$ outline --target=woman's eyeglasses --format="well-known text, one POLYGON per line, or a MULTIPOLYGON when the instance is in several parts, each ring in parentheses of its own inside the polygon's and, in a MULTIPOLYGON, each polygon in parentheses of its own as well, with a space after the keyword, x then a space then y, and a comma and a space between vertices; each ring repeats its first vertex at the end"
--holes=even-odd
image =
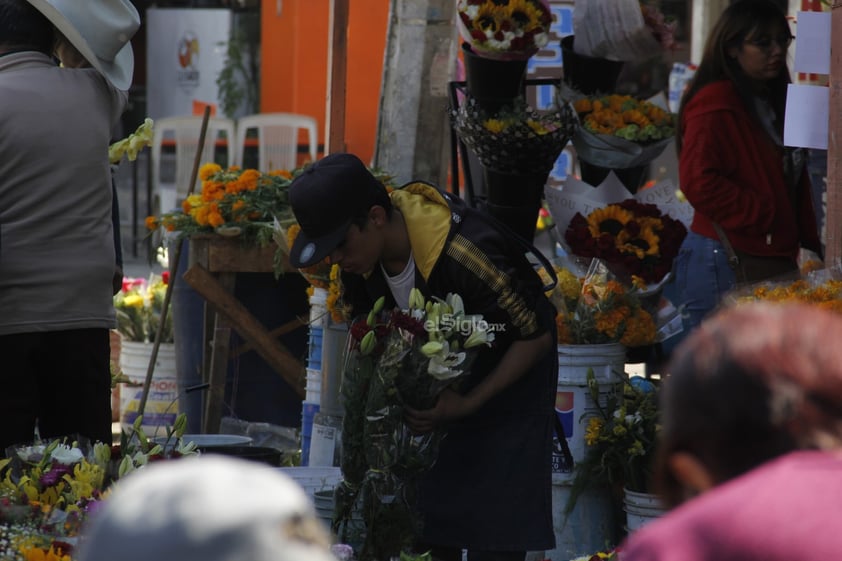
POLYGON ((762 50, 767 52, 772 49, 773 44, 777 44, 782 49, 786 50, 792 42, 794 36, 788 34, 784 35, 781 35, 775 38, 767 37, 762 37, 748 40, 745 42, 762 50))

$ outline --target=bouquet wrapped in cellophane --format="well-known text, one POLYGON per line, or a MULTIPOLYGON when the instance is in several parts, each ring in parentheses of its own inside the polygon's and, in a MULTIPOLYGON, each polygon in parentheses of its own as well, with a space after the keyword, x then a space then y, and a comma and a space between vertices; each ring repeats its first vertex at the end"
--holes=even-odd
POLYGON ((433 407, 440 392, 467 374, 481 345, 490 344, 493 339, 481 317, 465 315, 461 297, 450 293, 445 300, 426 300, 418 289, 412 289, 408 310, 383 310, 382 297, 366 318, 361 318, 351 323, 341 391, 345 412, 343 421, 342 482, 337 488, 335 498, 334 532, 338 532, 349 520, 354 509, 361 507, 366 529, 365 541, 357 559, 387 559, 409 550, 418 535, 420 523, 415 511, 416 485, 420 476, 434 464, 443 430, 420 435, 412 434, 404 419, 405 406, 421 410, 433 407))

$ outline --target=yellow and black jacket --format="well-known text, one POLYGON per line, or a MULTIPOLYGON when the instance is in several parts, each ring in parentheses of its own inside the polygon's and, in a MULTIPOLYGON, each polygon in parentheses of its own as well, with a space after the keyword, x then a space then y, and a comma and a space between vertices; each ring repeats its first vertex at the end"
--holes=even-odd
MULTIPOLYGON (((557 378, 557 354, 553 349, 520 379, 483 406, 476 414, 453 423, 441 445, 438 461, 423 482, 419 496, 424 522, 424 540, 431 544, 486 550, 544 550, 554 548, 551 508, 551 458, 554 406, 557 378)), ((407 226, 416 267, 416 286, 428 297, 458 293, 463 299, 467 314, 477 314, 496 327, 494 345, 482 351, 460 389, 466 392, 491 372, 513 341, 533 338, 550 331, 555 341, 555 309, 545 297, 542 282, 524 253, 528 244, 488 216, 467 206, 461 199, 425 183, 415 181, 391 193, 392 205, 402 213, 407 226)), ((367 313, 378 296, 385 295, 389 307, 395 302, 379 267, 366 277, 343 274, 346 294, 355 314, 367 313)))

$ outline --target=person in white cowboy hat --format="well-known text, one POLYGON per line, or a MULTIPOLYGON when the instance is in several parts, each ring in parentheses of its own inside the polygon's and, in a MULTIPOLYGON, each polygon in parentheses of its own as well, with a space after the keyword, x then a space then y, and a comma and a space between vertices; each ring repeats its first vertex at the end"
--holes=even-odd
POLYGON ((129 0, 0 0, 0 277, 0 452, 13 444, 32 441, 36 425, 42 437, 78 435, 105 442, 111 442, 109 331, 115 324, 112 289, 115 255, 111 217, 112 195, 110 170, 107 153, 112 133, 126 105, 133 72, 133 57, 129 41, 140 25, 139 15, 129 0), (59 67, 52 55, 59 39, 67 41, 89 61, 91 68, 70 71, 59 67))
POLYGON ((183 458, 151 464, 119 481, 101 509, 92 514, 82 532, 78 554, 79 561, 297 561, 337 561, 330 548, 330 536, 324 524, 316 517, 314 507, 305 492, 292 478, 278 470, 246 460, 216 455, 183 458))

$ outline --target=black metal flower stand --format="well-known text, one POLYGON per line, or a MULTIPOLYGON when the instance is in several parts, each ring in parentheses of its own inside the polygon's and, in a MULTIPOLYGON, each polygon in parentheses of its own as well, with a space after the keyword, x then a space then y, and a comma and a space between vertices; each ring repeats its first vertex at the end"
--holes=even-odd
POLYGON ((548 178, 548 173, 529 174, 525 173, 509 173, 484 167, 483 171, 487 193, 487 197, 485 205, 487 212, 501 222, 505 224, 518 235, 531 242, 535 236, 538 214, 541 207, 544 187, 548 178))
POLYGON ((497 113, 504 106, 512 103, 515 98, 524 94, 525 88, 525 76, 528 59, 502 60, 478 55, 471 48, 469 44, 463 42, 462 46, 467 86, 468 91, 486 111, 492 114, 497 113))
POLYGON ((574 35, 565 36, 560 42, 562 51, 563 75, 563 81, 572 88, 584 94, 589 95, 600 93, 608 94, 615 90, 617 81, 624 65, 624 61, 616 61, 584 55, 574 51, 574 35))

